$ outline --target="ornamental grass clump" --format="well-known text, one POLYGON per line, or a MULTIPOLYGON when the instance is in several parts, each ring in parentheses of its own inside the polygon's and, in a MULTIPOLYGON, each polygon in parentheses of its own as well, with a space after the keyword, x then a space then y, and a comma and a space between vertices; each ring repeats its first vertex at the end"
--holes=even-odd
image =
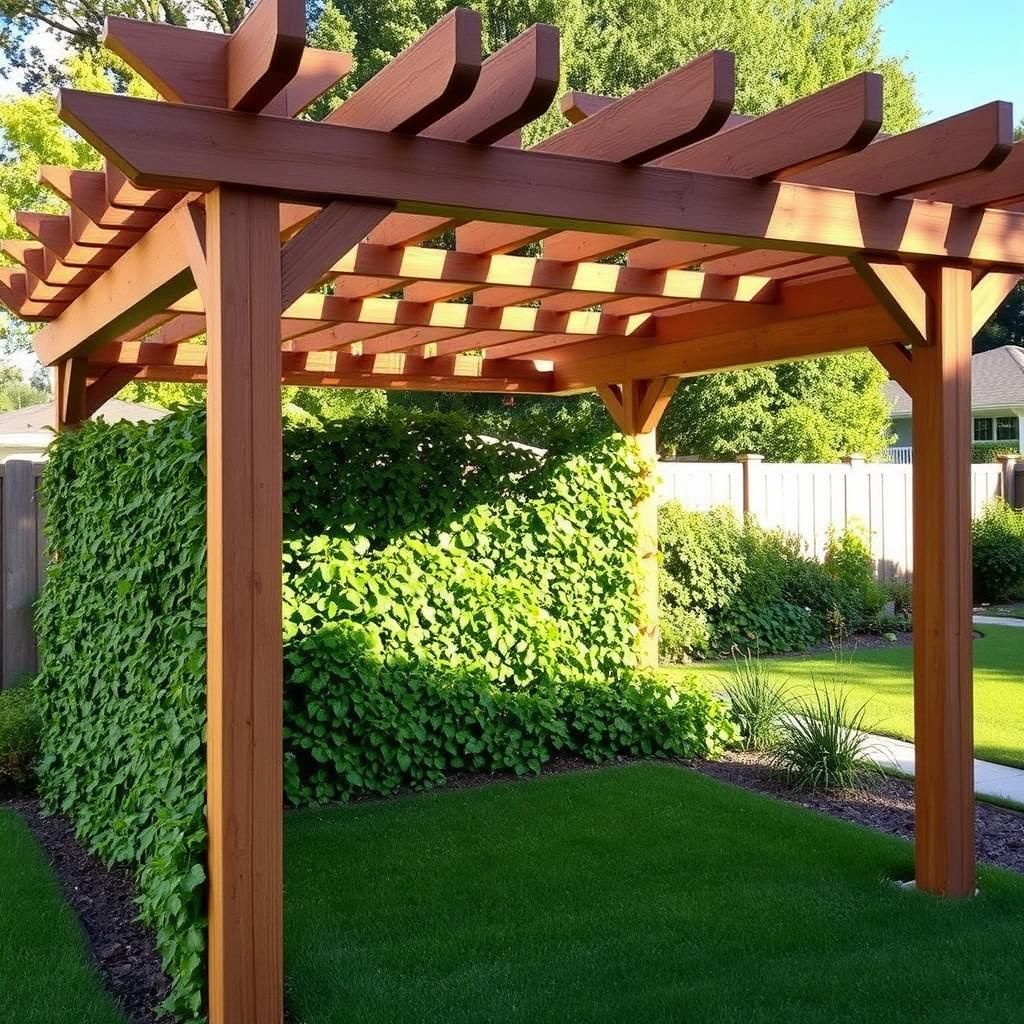
POLYGON ((842 686, 831 684, 815 684, 810 695, 794 699, 789 713, 780 720, 780 734, 771 754, 772 765, 783 773, 788 783, 798 789, 863 789, 881 776, 882 770, 871 757, 872 741, 866 720, 867 703, 854 708, 842 686))
POLYGON ((777 680, 766 660, 748 651, 742 658, 734 658, 728 681, 723 689, 730 706, 730 716, 739 728, 741 748, 759 752, 771 751, 781 737, 783 720, 790 708, 791 700, 786 682, 777 680))

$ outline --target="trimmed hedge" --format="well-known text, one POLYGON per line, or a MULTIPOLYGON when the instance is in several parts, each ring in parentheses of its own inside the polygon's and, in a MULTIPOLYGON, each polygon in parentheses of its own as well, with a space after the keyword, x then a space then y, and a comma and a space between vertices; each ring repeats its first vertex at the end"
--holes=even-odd
MULTIPOLYGON (((671 690, 633 669, 636 630, 633 505, 650 487, 636 449, 612 439, 584 456, 542 457, 531 449, 479 440, 457 418, 393 413, 288 429, 285 434, 285 780, 287 800, 298 805, 440 783, 449 771, 462 769, 534 772, 556 751, 573 751, 595 760, 622 754, 687 755, 716 752, 734 734, 721 705, 694 685, 671 690)), ((182 1018, 202 1013, 205 933, 204 709, 205 659, 205 421, 201 411, 189 411, 143 425, 89 423, 56 439, 43 483, 53 563, 38 608, 43 719, 41 789, 47 805, 73 816, 81 837, 105 859, 137 863, 142 917, 153 926, 174 987, 168 1007, 182 1018)))

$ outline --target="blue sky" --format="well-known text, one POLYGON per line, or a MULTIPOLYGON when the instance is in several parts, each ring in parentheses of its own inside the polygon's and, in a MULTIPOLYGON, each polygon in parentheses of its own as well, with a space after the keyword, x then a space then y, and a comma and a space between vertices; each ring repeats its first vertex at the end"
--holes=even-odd
POLYGON ((919 94, 929 122, 995 99, 1013 101, 1015 125, 1024 117, 1024 0, 893 0, 882 16, 884 53, 894 56, 907 55, 909 68, 917 74, 919 94))

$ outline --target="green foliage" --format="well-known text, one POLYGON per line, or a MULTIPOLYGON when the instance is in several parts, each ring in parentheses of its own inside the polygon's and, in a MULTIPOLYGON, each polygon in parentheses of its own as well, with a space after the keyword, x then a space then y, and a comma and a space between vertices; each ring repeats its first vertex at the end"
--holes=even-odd
POLYGON ((979 464, 994 463, 998 461, 1000 456, 1007 455, 1020 455, 1017 442, 988 441, 990 442, 973 442, 971 448, 971 464, 979 464))
POLYGON ((140 425, 86 422, 80 431, 57 436, 42 483, 52 561, 37 610, 37 628, 41 643, 40 702, 44 722, 39 787, 47 807, 72 816, 81 839, 107 861, 137 863, 141 916, 155 929, 160 952, 174 983, 170 1005, 184 1016, 200 1010, 205 938, 204 703, 205 651, 205 438, 203 417, 193 413, 140 425))
POLYGON ((876 360, 865 352, 780 365, 714 374, 682 380, 659 426, 659 449, 665 453, 690 455, 713 461, 729 460, 744 452, 756 452, 775 462, 834 462, 853 452, 876 458, 892 441, 889 410, 882 388, 887 376, 876 360))
POLYGON ((286 663, 286 794, 291 803, 306 805, 346 799, 357 793, 387 794, 404 787, 423 788, 438 785, 453 771, 538 773, 555 752, 575 752, 595 762, 620 755, 693 757, 714 755, 736 736, 721 704, 697 686, 668 687, 650 676, 626 672, 601 682, 544 677, 531 687, 511 690, 496 684, 484 667, 452 667, 391 652, 369 628, 348 621, 331 623, 289 645, 286 663))
POLYGON ((886 590, 876 581, 874 573, 874 563, 865 533, 861 527, 854 525, 843 531, 830 530, 823 564, 826 572, 837 583, 837 595, 844 625, 854 629, 867 620, 878 616, 887 599, 886 590))
POLYGON ((853 707, 847 692, 833 684, 814 685, 810 696, 795 698, 788 714, 779 720, 780 736, 772 751, 772 764, 784 774, 789 784, 801 789, 860 789, 880 775, 882 770, 870 757, 872 741, 866 718, 868 704, 853 707))
POLYGON ((780 531, 763 529, 750 519, 741 524, 728 507, 699 512, 684 510, 678 502, 667 502, 659 508, 661 653, 666 660, 680 661, 717 653, 746 652, 777 653, 803 649, 841 630, 853 631, 879 612, 885 599, 885 591, 874 582, 869 552, 862 537, 855 532, 833 536, 825 565, 803 556, 798 538, 780 531))
POLYGON ((995 499, 987 505, 982 514, 972 523, 973 561, 973 580, 975 600, 982 602, 998 602, 1024 597, 1024 509, 1015 509, 1002 499, 995 499))
POLYGON ((25 684, 0 691, 0 793, 21 790, 32 785, 35 777, 35 764, 38 754, 41 723, 37 698, 31 686, 25 684))
POLYGON ((1019 283, 976 335, 973 348, 975 352, 987 351, 1007 345, 1024 346, 1024 283, 1019 283))
POLYGON ((776 679, 769 663, 758 656, 746 653, 740 659, 735 658, 723 692, 730 706, 730 717, 738 725, 743 749, 755 751, 771 751, 780 737, 781 721, 790 708, 791 699, 786 684, 776 679))
MULTIPOLYGON (((686 755, 715 752, 735 734, 721 705, 693 686, 672 690, 632 669, 638 605, 633 576, 636 536, 632 507, 650 487, 638 450, 617 438, 582 456, 546 456, 510 443, 480 441, 459 418, 394 411, 286 427, 284 593, 288 797, 294 804, 438 783, 454 768, 535 772, 555 751, 575 751, 596 761, 619 754, 686 755)), ((201 1011, 205 935, 204 702, 205 662, 205 417, 199 408, 141 425, 90 423, 55 440, 43 485, 53 562, 37 612, 43 660, 39 682, 43 718, 41 789, 47 805, 72 816, 82 839, 105 859, 137 864, 142 917, 153 927, 174 986, 169 1007, 185 1017, 201 1011)))

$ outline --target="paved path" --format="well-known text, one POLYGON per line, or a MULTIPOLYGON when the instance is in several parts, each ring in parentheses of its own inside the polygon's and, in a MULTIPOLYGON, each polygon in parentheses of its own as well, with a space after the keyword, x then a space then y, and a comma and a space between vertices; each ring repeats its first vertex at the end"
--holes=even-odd
MULTIPOLYGON (((1024 805, 1024 770, 981 760, 974 759, 975 790, 977 794, 1016 802, 1024 805)), ((915 768, 915 755, 913 743, 884 736, 871 735, 868 755, 877 763, 887 768, 894 768, 906 775, 913 776, 915 768)))
MULTIPOLYGON (((980 795, 1010 800, 1024 805, 1024 770, 981 760, 974 759, 975 791, 980 795)), ((915 769, 915 751, 912 743, 884 736, 871 735, 869 756, 878 763, 888 768, 894 768, 906 775, 913 776, 915 769)), ((975 615, 972 620, 976 624, 997 625, 1024 628, 1024 620, 1005 617, 975 615)))
POLYGON ((973 615, 973 622, 976 624, 981 624, 1024 628, 1024 619, 981 615, 973 615))

